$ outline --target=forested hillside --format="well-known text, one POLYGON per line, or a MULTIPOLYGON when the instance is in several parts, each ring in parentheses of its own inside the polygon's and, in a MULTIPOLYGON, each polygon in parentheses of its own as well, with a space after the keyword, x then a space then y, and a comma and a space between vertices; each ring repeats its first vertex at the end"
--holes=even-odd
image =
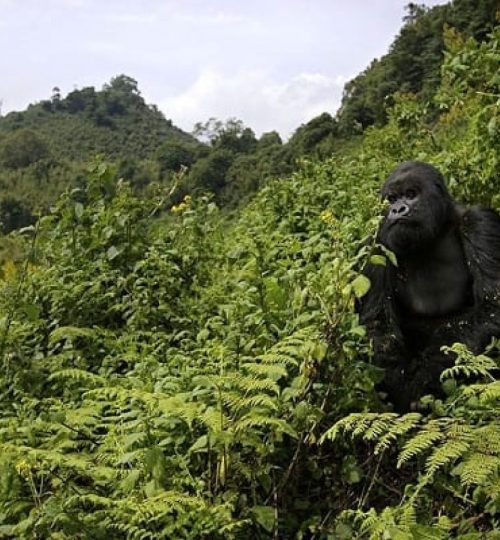
POLYGON ((496 15, 500 8, 498 0, 455 0, 446 4, 429 8, 422 4, 414 3, 408 4, 403 27, 392 44, 388 53, 379 59, 374 59, 370 66, 351 81, 346 84, 341 107, 337 115, 340 133, 351 134, 373 124, 382 125, 387 121, 387 110, 393 103, 393 95, 397 92, 419 94, 423 99, 430 100, 440 84, 440 70, 443 59, 444 42, 443 37, 443 28, 452 27, 459 31, 463 36, 483 40, 496 24, 496 15))
MULTIPOLYGON (((132 155, 139 159, 151 158, 166 139, 177 142, 195 142, 194 138, 175 127, 153 106, 148 106, 141 97, 136 81, 127 76, 122 75, 114 78, 98 92, 92 87, 74 90, 62 99, 58 88, 54 88, 52 98, 30 106, 23 112, 14 112, 7 115, 0 121, 0 133, 9 134, 23 130, 36 131, 47 147, 46 153, 56 160, 83 161, 91 159, 98 153, 104 154, 110 159, 122 158, 132 155)), ((4 150, 3 161, 5 165, 14 168, 29 164, 30 156, 26 155, 23 160, 9 148, 4 150)), ((31 156, 32 163, 41 158, 41 152, 31 156)))
MULTIPOLYGON (((403 160, 417 158, 437 165, 457 199, 500 208, 500 26, 480 42, 447 29, 441 81, 428 101, 411 94, 396 94, 384 126, 370 127, 327 159, 301 159, 295 173, 266 183, 246 205, 230 216, 208 195, 185 191, 184 171, 173 171, 170 182, 150 186, 148 196, 139 196, 112 166, 97 160, 36 224, 10 237, 25 257, 4 262, 0 302, 0 397, 0 538, 107 539, 347 539, 404 540, 459 538, 463 540, 500 539, 500 384, 494 377, 499 344, 477 358, 456 345, 457 366, 444 374, 447 399, 425 398, 419 411, 401 415, 391 412, 374 389, 381 372, 371 364, 371 346, 352 306, 369 285, 359 273, 369 258, 380 209, 378 191, 389 171, 403 160)), ((248 132, 234 125, 232 143, 252 140, 248 132)), ((255 143, 268 151, 282 144, 272 135, 255 143)), ((227 130, 217 130, 212 147, 223 143, 227 130)), ((331 117, 324 116, 314 127, 331 126, 331 117)), ((307 128, 296 135, 307 148, 307 128)))

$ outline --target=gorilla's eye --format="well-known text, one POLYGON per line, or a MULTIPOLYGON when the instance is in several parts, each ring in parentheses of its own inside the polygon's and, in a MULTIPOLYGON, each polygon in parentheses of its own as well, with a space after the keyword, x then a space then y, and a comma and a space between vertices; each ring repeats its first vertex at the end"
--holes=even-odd
POLYGON ((393 204, 398 198, 398 196, 396 194, 392 193, 387 196, 387 201, 391 204, 393 204))
POLYGON ((416 190, 414 189, 408 189, 405 194, 406 198, 411 200, 412 199, 416 198, 417 194, 416 190))

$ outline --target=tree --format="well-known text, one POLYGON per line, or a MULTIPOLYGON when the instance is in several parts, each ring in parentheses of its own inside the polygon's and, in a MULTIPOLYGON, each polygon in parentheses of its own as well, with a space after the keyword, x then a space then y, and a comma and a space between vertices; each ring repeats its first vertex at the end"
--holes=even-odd
POLYGON ((436 6, 429 8, 417 3, 409 3, 406 8, 407 12, 403 19, 404 24, 390 48, 389 52, 381 58, 372 62, 368 68, 345 85, 341 107, 337 114, 340 130, 343 134, 347 135, 373 124, 384 124, 387 120, 386 107, 392 103, 390 98, 395 92, 414 93, 424 99, 430 99, 440 82, 440 70, 443 58, 443 27, 448 24, 466 35, 481 40, 490 32, 496 23, 496 13, 498 9, 498 0, 455 0, 449 4, 436 6))
POLYGON ((79 90, 74 90, 67 95, 64 101, 66 109, 71 113, 75 113, 83 111, 91 112, 96 108, 97 96, 94 87, 86 87, 79 90))
POLYGON ((163 143, 158 149, 156 153, 156 158, 159 163, 161 172, 164 173, 168 171, 178 172, 182 166, 190 167, 196 159, 196 146, 192 143, 170 139, 163 143))
POLYGON ((24 201, 18 199, 13 197, 7 196, 0 201, 0 229, 3 234, 7 234, 12 231, 29 225, 33 224, 35 220, 30 210, 24 201))
POLYGON ((226 149, 215 149, 207 157, 199 160, 194 164, 190 174, 190 182, 194 187, 212 191, 216 195, 224 188, 227 183, 226 174, 235 158, 234 153, 226 149))
POLYGON ((245 153, 252 152, 257 147, 257 140, 253 131, 249 128, 245 127, 241 120, 233 118, 223 122, 212 117, 206 123, 197 123, 193 131, 193 135, 200 139, 210 142, 211 146, 215 148, 221 148, 231 150, 237 153, 245 153))
POLYGON ((293 155, 297 157, 308 154, 316 154, 323 155, 319 151, 320 144, 324 151, 326 146, 331 147, 333 145, 325 145, 326 140, 329 139, 331 143, 338 133, 338 127, 337 122, 330 114, 325 112, 306 123, 298 128, 289 141, 289 146, 293 155))
POLYGON ((140 92, 138 88, 138 82, 131 77, 124 74, 122 74, 112 78, 109 84, 104 86, 103 90, 107 90, 116 92, 127 95, 131 95, 140 96, 140 92))
POLYGON ((277 131, 270 131, 272 132, 263 133, 258 141, 258 148, 260 149, 271 146, 277 145, 281 146, 283 144, 281 137, 277 131))
POLYGON ((5 137, 1 143, 0 148, 0 160, 6 168, 16 169, 26 167, 48 156, 49 154, 48 148, 45 142, 35 131, 28 129, 20 129, 5 137))

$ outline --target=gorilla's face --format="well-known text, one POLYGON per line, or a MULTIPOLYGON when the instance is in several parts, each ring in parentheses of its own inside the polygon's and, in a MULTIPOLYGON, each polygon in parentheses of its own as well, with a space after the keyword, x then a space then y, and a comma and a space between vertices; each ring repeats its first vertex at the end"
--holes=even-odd
POLYGON ((382 197, 389 205, 379 232, 379 241, 400 256, 416 254, 430 245, 445 231, 453 213, 453 204, 440 173, 433 166, 420 162, 406 162, 401 165, 390 175, 382 189, 382 197))

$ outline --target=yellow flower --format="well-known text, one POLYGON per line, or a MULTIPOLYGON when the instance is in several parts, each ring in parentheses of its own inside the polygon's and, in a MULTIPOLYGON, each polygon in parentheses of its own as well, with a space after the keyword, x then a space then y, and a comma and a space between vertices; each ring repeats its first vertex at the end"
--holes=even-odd
POLYGON ((171 211, 172 213, 176 214, 181 213, 186 210, 189 206, 186 202, 182 202, 178 205, 176 205, 172 206, 171 211))
POLYGON ((30 466, 26 460, 22 459, 22 460, 18 462, 15 466, 16 470, 20 476, 24 477, 24 478, 28 477, 31 471, 31 467, 30 466))
POLYGON ((6 281, 10 280, 16 277, 17 273, 17 269, 15 263, 10 259, 6 261, 5 261, 2 266, 3 276, 6 281))
POLYGON ((336 220, 335 216, 333 214, 330 210, 324 210, 320 215, 320 219, 325 223, 328 225, 332 226, 335 224, 336 220))

